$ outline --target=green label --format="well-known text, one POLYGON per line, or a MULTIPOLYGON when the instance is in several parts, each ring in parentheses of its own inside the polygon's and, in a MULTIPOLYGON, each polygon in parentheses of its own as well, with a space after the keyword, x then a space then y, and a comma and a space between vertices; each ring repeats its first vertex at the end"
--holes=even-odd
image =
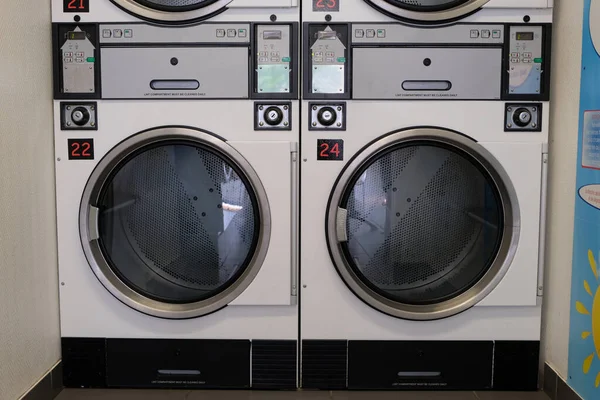
POLYGON ((284 62, 290 62, 291 60, 291 58, 289 57, 283 57, 282 60, 284 62))
POLYGON ((87 62, 93 63, 95 62, 95 58, 93 57, 88 57, 87 60, 87 62))
POLYGON ((534 61, 534 63, 542 63, 543 59, 541 58, 535 58, 534 61))
POLYGON ((345 63, 346 62, 346 58, 344 57, 338 57, 337 60, 339 62, 345 63))

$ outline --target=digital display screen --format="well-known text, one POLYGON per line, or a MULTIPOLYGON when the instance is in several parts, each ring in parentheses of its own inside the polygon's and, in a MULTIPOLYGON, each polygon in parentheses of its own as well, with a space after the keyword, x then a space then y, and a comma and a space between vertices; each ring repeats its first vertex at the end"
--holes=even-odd
POLYGON ((86 38, 86 33, 82 31, 71 31, 73 32, 68 32, 68 39, 71 40, 85 40, 86 38))
POLYGON ((521 41, 529 41, 534 40, 534 33, 532 32, 517 32, 516 35, 516 40, 521 41))

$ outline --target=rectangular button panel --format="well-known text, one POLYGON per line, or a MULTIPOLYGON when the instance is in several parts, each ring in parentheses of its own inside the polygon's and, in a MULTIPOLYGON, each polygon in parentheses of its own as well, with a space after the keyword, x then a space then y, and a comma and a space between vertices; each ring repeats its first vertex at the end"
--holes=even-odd
POLYGON ((208 23, 199 25, 182 27, 176 29, 165 27, 146 24, 101 24, 100 29, 101 35, 100 44, 116 44, 121 43, 125 44, 142 43, 218 43, 250 43, 249 31, 251 26, 247 23, 220 23, 216 24, 208 23))
POLYGON ((269 25, 256 25, 256 34, 255 53, 257 69, 257 84, 256 91, 261 94, 276 93, 290 93, 292 84, 291 80, 292 76, 291 72, 292 52, 292 36, 291 25, 279 25, 269 24, 269 25))
POLYGON ((509 94, 526 94, 533 95, 540 94, 542 82, 543 48, 543 28, 540 26, 512 26, 510 29, 510 54, 509 79, 509 94))
POLYGON ((450 26, 433 29, 413 27, 399 24, 353 24, 352 42, 355 44, 371 43, 384 44, 398 44, 402 43, 421 44, 437 43, 456 44, 487 44, 491 45, 504 43, 504 26, 491 24, 487 25, 474 25, 470 24, 464 25, 459 24, 450 26))

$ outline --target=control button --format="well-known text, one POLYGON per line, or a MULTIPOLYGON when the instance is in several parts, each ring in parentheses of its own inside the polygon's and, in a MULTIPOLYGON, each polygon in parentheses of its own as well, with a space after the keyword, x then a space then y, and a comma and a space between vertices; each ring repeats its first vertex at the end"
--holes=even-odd
POLYGON ((323 58, 321 57, 314 57, 313 61, 316 62, 322 62, 323 60, 323 58))
POLYGON ((517 58, 515 57, 519 57, 519 53, 517 52, 512 52, 510 55, 510 57, 517 58))
POLYGON ((375 36, 375 30, 371 29, 367 29, 366 32, 366 37, 369 38, 374 38, 375 36))
POLYGON ((76 55, 76 57, 84 57, 85 54, 82 52, 78 52, 74 55, 76 55))
POLYGON ((216 36, 219 37, 225 37, 226 32, 225 31, 224 29, 217 29, 216 32, 216 36))
POLYGON ((259 52, 259 56, 262 57, 267 57, 269 54, 269 52, 263 51, 261 52, 259 52))
POLYGON ((78 63, 83 63, 84 62, 83 58, 77 58, 76 61, 78 63))
POLYGON ((73 53, 71 52, 65 52, 64 55, 64 57, 72 57, 73 55, 73 53))
POLYGON ((291 62, 291 58, 289 57, 283 57, 282 60, 283 62, 287 62, 287 63, 291 62))
POLYGON ((65 58, 64 61, 64 63, 71 63, 73 62, 73 58, 65 58))
POLYGON ((274 57, 278 57, 280 56, 280 52, 278 51, 274 52, 271 52, 271 56, 274 57))
POLYGON ((511 58, 511 63, 519 63, 519 59, 517 58, 511 58))
POLYGON ((269 59, 266 57, 259 57, 259 62, 268 62, 269 59))
POLYGON ((532 63, 532 60, 530 59, 523 59, 522 62, 525 63, 532 63))
POLYGON ((240 38, 244 38, 247 37, 247 30, 245 29, 239 29, 238 34, 238 35, 240 38))
POLYGON ((112 36, 112 31, 109 29, 104 29, 102 34, 103 38, 111 38, 112 36))
POLYGON ((227 32, 227 36, 230 37, 236 37, 237 32, 236 31, 235 29, 228 29, 227 32))
POLYGON ((501 31, 499 30, 493 30, 492 33, 492 38, 501 38, 501 31))
POLYGON ((323 56, 323 52, 315 52, 314 55, 316 57, 321 57, 323 56))
POLYGON ((280 125, 283 121, 284 117, 284 115, 282 111, 279 107, 272 106, 267 108, 264 114, 264 118, 266 123, 271 126, 276 126, 280 125))
POLYGON ((77 107, 72 111, 71 115, 71 119, 75 125, 79 126, 83 126, 87 124, 89 122, 90 118, 90 114, 88 110, 86 108, 82 107, 77 107))
POLYGON ((491 33, 490 30, 482 30, 481 33, 481 37, 484 38, 490 38, 491 33))
POLYGON ((480 32, 479 34, 479 30, 471 30, 470 33, 470 38, 479 38, 480 32))
POLYGON ((380 38, 385 38, 386 36, 386 30, 382 29, 378 29, 377 32, 377 37, 380 38))
POLYGON ((326 52, 326 57, 335 57, 335 53, 333 52, 326 52))
POLYGON ((124 32, 124 37, 127 38, 133 38, 133 30, 131 29, 125 29, 124 32))
POLYGON ((524 108, 519 108, 515 113, 513 116, 513 121, 517 126, 521 127, 525 127, 529 125, 531 123, 532 119, 532 115, 530 111, 528 109, 524 108))
POLYGON ((523 56, 527 58, 531 58, 532 57, 532 53, 528 52, 523 53, 523 56))
POLYGON ((334 124, 337 119, 337 114, 333 107, 324 107, 320 109, 317 115, 318 122, 322 125, 328 127, 334 124))
POLYGON ((334 63, 335 61, 335 59, 330 57, 329 57, 325 60, 329 63, 334 63))
POLYGON ((365 33, 363 29, 356 29, 355 32, 355 37, 358 38, 362 38, 364 37, 365 33))
POLYGON ((271 60, 271 62, 279 62, 281 61, 279 57, 272 57, 271 60))
POLYGON ((116 38, 121 38, 123 35, 123 31, 120 29, 117 29, 113 30, 113 36, 116 38))

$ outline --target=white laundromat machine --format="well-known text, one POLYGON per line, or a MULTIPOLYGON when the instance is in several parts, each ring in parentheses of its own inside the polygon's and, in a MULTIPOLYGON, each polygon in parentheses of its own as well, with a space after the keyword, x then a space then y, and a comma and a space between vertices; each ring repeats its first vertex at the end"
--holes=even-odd
POLYGON ((328 389, 437 390, 533 390, 537 388, 541 316, 548 126, 552 0, 315 0, 303 2, 303 110, 307 115, 301 131, 301 383, 304 388, 328 389))
POLYGON ((55 141, 61 325, 65 387, 236 388, 293 389, 297 387, 298 306, 297 301, 297 203, 299 6, 296 0, 53 0, 55 141))

